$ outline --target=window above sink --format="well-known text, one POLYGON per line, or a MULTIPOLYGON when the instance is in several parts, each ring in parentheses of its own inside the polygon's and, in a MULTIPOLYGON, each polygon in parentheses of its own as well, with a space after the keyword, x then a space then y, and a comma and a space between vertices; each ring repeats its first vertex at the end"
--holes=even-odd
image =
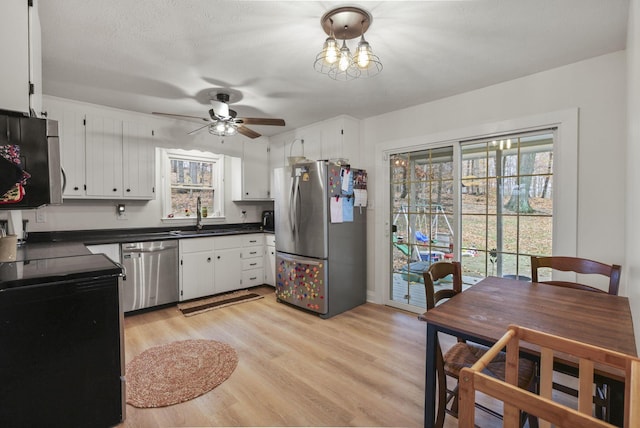
POLYGON ((161 149, 162 193, 162 220, 179 220, 196 219, 197 198, 200 197, 202 202, 201 215, 203 219, 224 219, 224 187, 223 183, 224 163, 224 156, 212 153, 193 150, 169 149, 161 149))

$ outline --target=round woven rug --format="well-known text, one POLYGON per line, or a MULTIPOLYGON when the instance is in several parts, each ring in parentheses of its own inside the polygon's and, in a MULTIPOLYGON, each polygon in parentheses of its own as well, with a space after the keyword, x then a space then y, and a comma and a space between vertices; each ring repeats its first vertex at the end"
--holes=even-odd
POLYGON ((127 403, 140 408, 162 407, 179 403, 195 398, 211 390, 226 380, 236 368, 238 361, 237 354, 233 348, 225 343, 209 340, 184 340, 148 349, 137 356, 126 365, 126 387, 127 403))

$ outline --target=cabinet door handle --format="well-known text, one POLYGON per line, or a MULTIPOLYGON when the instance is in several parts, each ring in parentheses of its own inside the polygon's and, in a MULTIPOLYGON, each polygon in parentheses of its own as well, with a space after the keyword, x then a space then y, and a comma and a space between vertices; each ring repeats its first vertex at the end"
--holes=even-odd
POLYGON ((76 185, 74 188, 75 191, 78 191, 79 189, 76 185))
POLYGON ((207 260, 207 262, 211 262, 211 257, 208 257, 207 260))
POLYGON ((250 252, 250 254, 254 255, 259 253, 256 251, 252 251, 254 252, 250 252))
POLYGON ((222 256, 217 256, 217 259, 220 259, 221 257, 222 256))
POLYGON ((128 187, 128 189, 126 189, 126 192, 130 192, 131 191, 128 187))
POLYGON ((113 192, 116 192, 117 190, 117 188, 113 188, 113 192))

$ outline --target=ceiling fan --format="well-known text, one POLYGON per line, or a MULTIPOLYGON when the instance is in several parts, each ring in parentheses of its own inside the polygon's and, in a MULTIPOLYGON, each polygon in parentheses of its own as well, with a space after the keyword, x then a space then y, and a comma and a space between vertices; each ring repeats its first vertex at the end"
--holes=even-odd
POLYGON ((206 124, 188 133, 188 135, 192 135, 208 127, 209 133, 220 136, 231 136, 238 133, 253 139, 262 135, 244 125, 254 125, 285 126, 285 121, 282 119, 260 118, 251 118, 237 117, 237 112, 229 108, 229 94, 225 93, 218 93, 211 101, 212 108, 208 112, 210 117, 206 118, 186 115, 152 112, 152 114, 179 118, 195 119, 207 122, 206 124))

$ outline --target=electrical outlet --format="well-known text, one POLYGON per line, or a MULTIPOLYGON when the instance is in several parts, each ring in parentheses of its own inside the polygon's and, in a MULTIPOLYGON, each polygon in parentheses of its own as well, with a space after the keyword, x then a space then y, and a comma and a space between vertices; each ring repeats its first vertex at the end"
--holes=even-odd
POLYGON ((36 222, 39 223, 45 223, 46 221, 46 212, 44 208, 40 208, 36 209, 36 222))

